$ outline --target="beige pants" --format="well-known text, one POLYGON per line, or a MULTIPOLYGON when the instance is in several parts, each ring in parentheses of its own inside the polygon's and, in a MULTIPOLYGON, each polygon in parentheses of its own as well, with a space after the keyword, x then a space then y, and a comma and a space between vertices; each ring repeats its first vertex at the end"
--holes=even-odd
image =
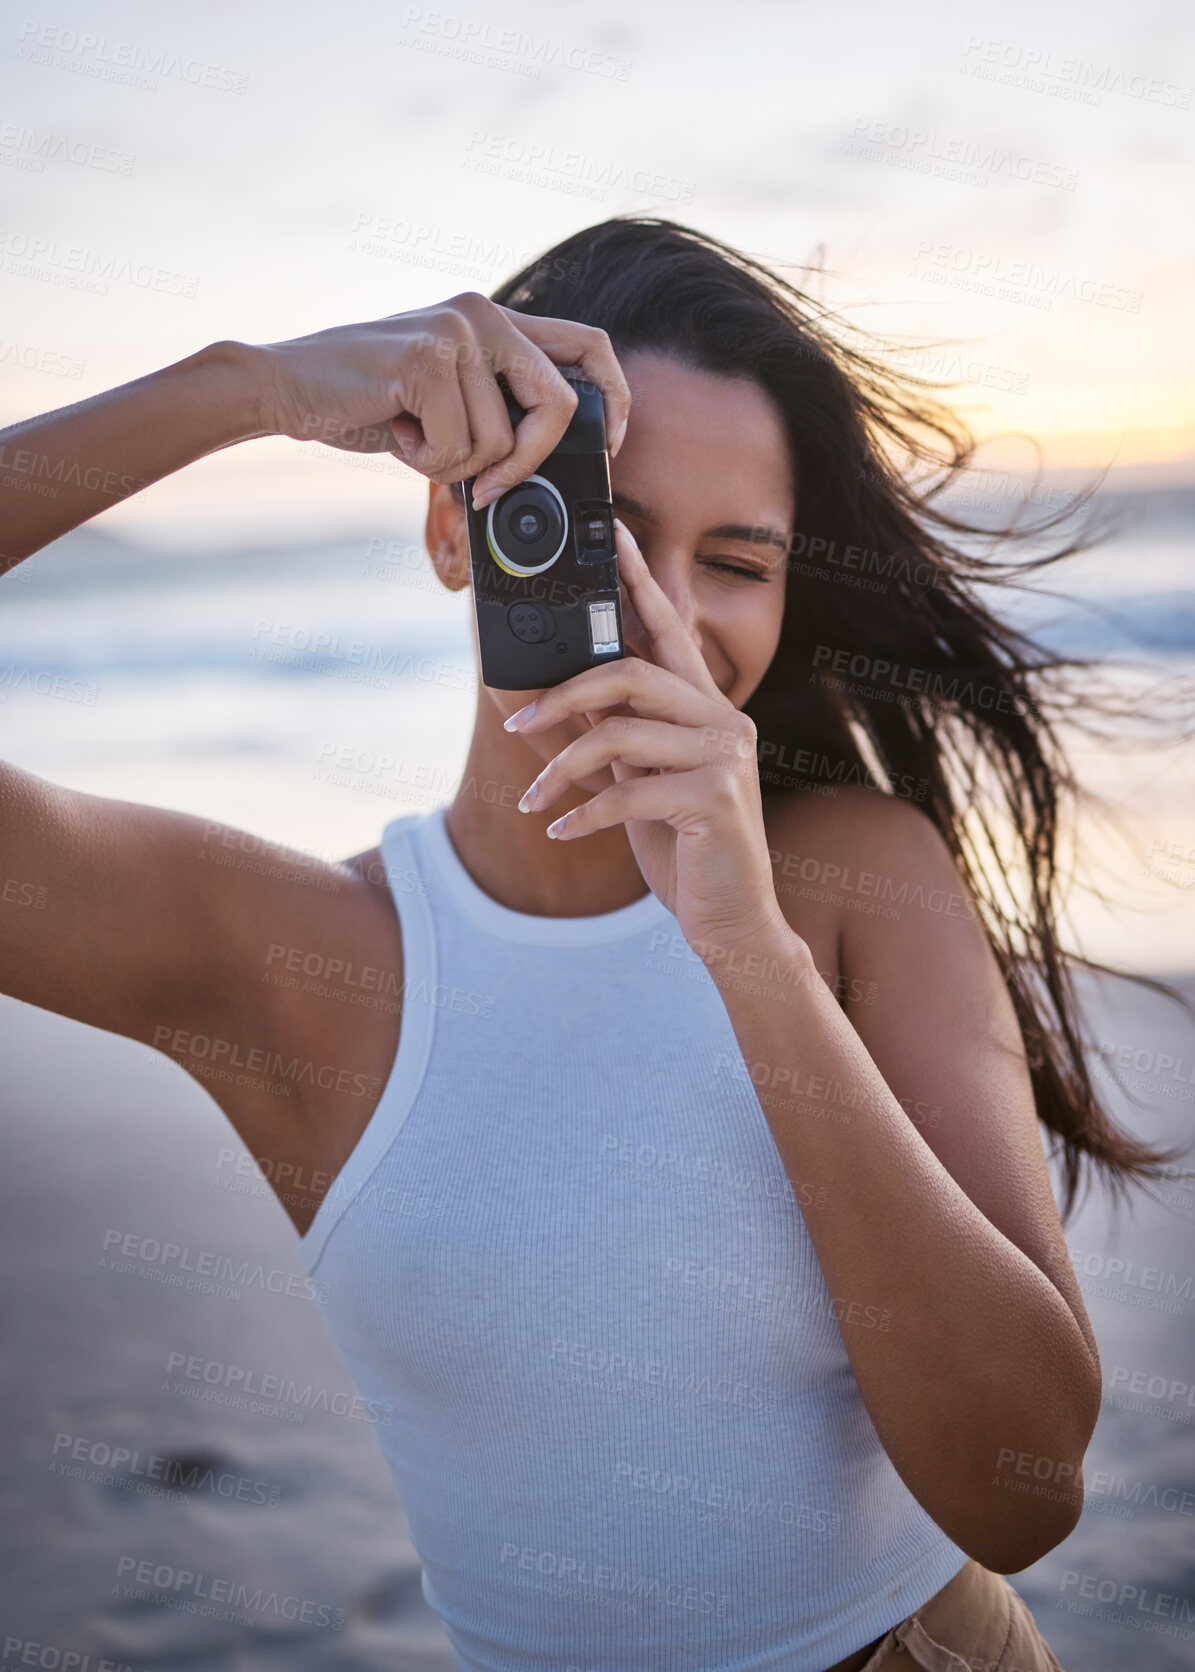
POLYGON ((1064 1672, 1039 1631, 1030 1612, 1007 1580, 971 1559, 937 1594, 885 1634, 859 1672, 913 1672, 914 1667, 929 1672, 1064 1672))

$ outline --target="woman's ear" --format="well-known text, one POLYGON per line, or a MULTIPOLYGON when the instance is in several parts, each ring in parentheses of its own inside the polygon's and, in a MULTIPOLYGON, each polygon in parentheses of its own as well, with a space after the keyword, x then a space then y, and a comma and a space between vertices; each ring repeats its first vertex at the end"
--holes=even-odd
POLYGON ((429 501, 425 529, 425 536, 428 553, 439 578, 446 588, 455 593, 471 583, 471 571, 462 484, 445 485, 429 483, 429 501))

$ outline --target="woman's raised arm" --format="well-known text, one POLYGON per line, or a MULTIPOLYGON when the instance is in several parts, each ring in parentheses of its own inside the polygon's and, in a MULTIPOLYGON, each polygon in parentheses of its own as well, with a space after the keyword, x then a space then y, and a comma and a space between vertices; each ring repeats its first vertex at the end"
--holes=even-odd
MULTIPOLYGON (((475 495, 493 497, 534 470, 562 435, 577 399, 556 365, 576 365, 603 390, 615 451, 629 410, 629 392, 604 332, 572 322, 518 315, 470 292, 426 309, 262 347, 224 341, 129 384, 0 433, 0 568, 10 566, 113 503, 196 459, 250 437, 278 434, 354 450, 393 451, 428 478, 447 484, 478 473, 475 495), (526 414, 513 435, 496 373, 503 372, 526 414)), ((181 1027, 253 1042, 272 1025, 264 1003, 263 960, 271 943, 309 933, 330 946, 370 932, 369 890, 344 866, 316 866, 322 888, 312 889, 313 866, 300 854, 272 848, 267 863, 251 870, 219 863, 230 858, 223 828, 180 813, 81 794, 0 762, 0 879, 7 879, 0 909, 0 992, 152 1045, 181 1027)))
POLYGON ((0 573, 86 520, 201 457, 246 440, 275 434, 356 451, 389 451, 432 480, 451 483, 477 474, 477 500, 491 499, 533 471, 561 437, 577 399, 556 366, 576 364, 604 391, 612 450, 616 453, 629 409, 630 393, 604 332, 568 321, 519 315, 472 292, 427 308, 266 346, 224 340, 125 385, 0 431, 0 573), (494 376, 502 371, 527 414, 514 435, 494 376))

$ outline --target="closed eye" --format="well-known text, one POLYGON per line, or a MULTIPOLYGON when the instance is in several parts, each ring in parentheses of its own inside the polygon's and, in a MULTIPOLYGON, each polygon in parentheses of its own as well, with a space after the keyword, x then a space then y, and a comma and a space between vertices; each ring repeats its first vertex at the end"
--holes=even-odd
POLYGON ((767 573, 757 568, 737 565, 718 560, 699 560, 705 562, 706 566, 745 576, 753 580, 764 581, 768 579, 767 573))

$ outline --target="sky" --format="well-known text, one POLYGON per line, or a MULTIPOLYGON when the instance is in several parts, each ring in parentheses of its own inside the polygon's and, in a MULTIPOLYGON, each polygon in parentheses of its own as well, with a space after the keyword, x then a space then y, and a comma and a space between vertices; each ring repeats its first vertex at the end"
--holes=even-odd
MULTIPOLYGON (((901 342, 941 344, 907 362, 913 370, 961 381, 950 397, 982 436, 1033 435, 1049 468, 1123 465, 1144 481, 1195 481, 1195 334, 1192 330, 1195 14, 1180 0, 975 4, 857 0, 843 7, 781 3, 467 4, 454 11, 398 2, 90 6, 33 0, 0 23, 0 423, 52 409, 165 365, 220 337, 265 343, 426 305, 465 289, 489 290, 508 273, 582 226, 629 210, 681 219, 771 261, 860 326, 901 342)), ((394 461, 347 459, 321 446, 266 439, 211 457, 100 519, 113 533, 160 547, 320 538, 415 512, 425 486, 394 461)), ((1009 439, 986 454, 992 469, 1034 463, 1030 442, 1009 439)))

